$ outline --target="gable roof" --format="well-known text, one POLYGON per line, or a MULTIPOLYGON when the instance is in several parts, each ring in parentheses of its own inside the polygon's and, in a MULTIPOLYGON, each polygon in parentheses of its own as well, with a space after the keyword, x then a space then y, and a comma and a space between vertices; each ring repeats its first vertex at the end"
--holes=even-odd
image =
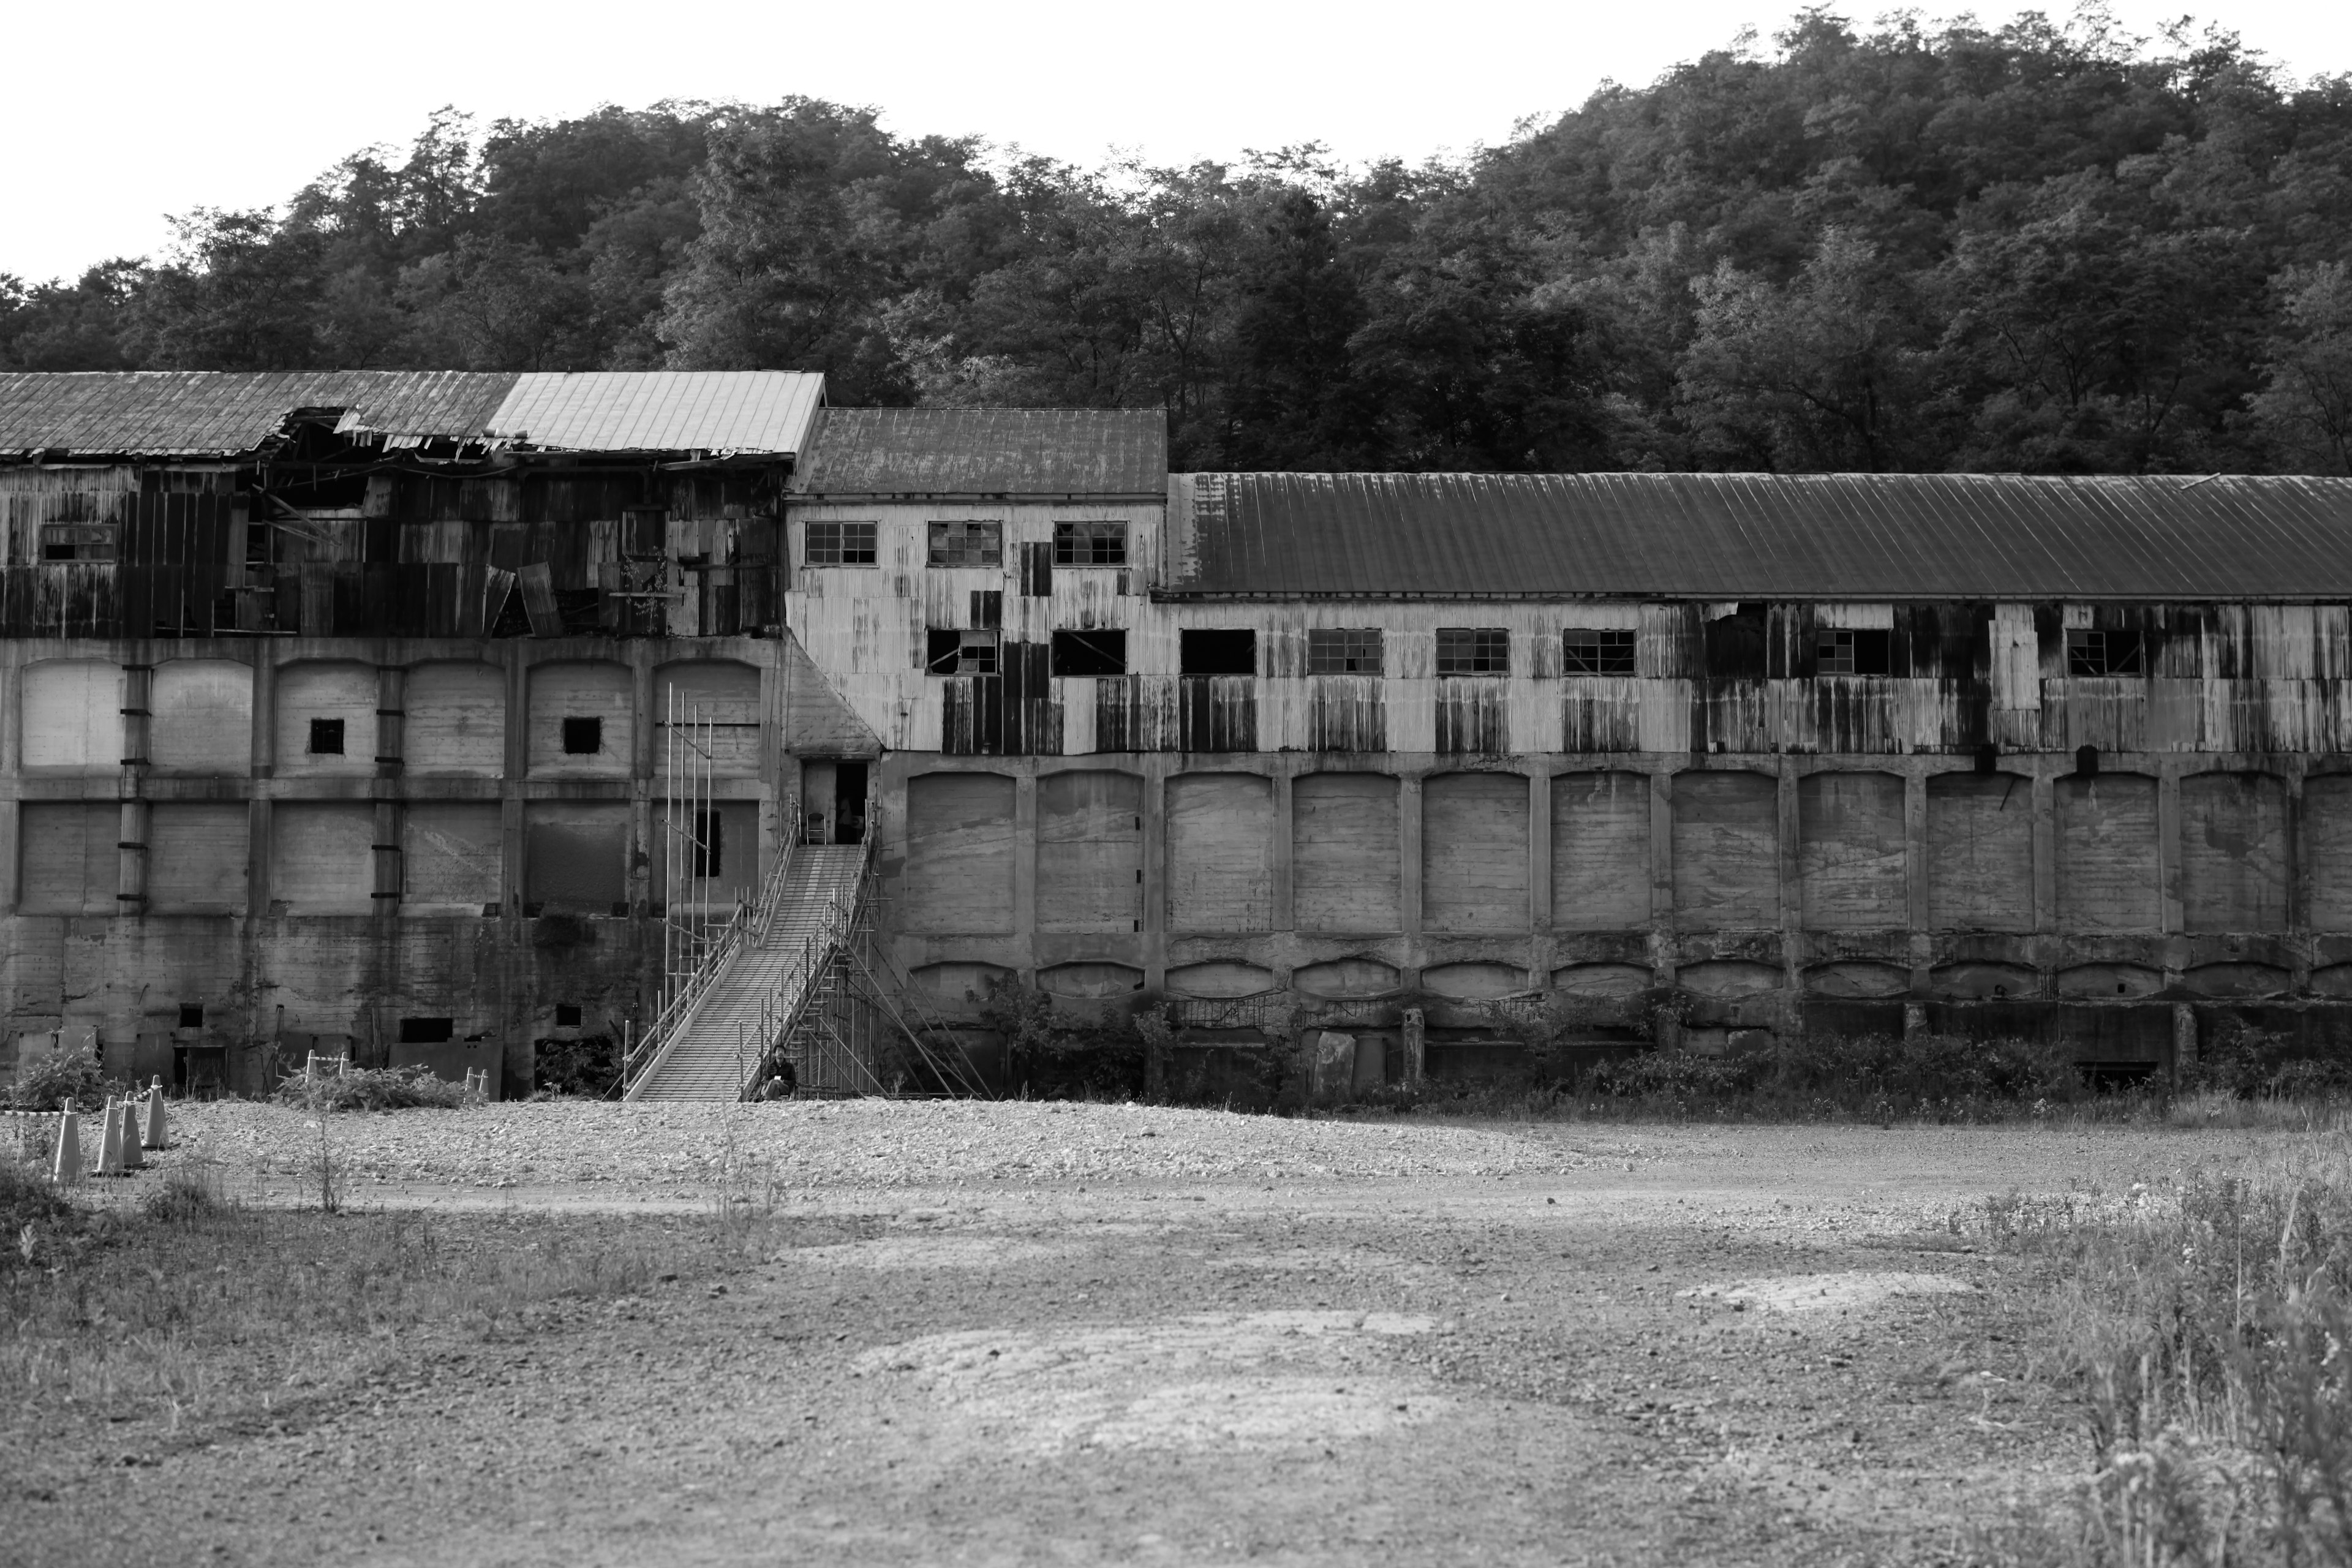
POLYGON ((1827 598, 1878 600, 1942 598, 2254 598, 2294 600, 2352 598, 2352 479, 2297 478, 2058 478, 1952 475, 1474 474, 1224 474, 1177 475, 1172 485, 1163 594, 1175 596, 1827 598))
POLYGON ((831 409, 822 415, 808 459, 799 466, 793 489, 812 499, 822 496, 1087 496, 1164 500, 1167 477, 1166 416, 1161 409, 1008 408, 831 409))
POLYGON ((0 373, 0 459, 35 459, 43 456, 225 459, 254 452, 279 435, 297 409, 340 409, 337 433, 399 448, 440 440, 570 451, 800 452, 823 396, 823 376, 792 372, 517 373, 340 371, 332 372, 0 373))

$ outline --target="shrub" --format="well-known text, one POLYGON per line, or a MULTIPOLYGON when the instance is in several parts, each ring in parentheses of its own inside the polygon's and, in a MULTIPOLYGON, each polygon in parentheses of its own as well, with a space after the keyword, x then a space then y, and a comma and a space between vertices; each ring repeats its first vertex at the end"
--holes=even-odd
MULTIPOLYGON (((1133 1099, 1144 1094, 1149 1042, 1142 1016, 1107 1002, 1091 1019, 1070 1017, 1045 993, 1007 981, 992 986, 982 1012, 982 1025, 1005 1040, 1010 1093, 1040 1099, 1133 1099)), ((1165 1025, 1155 1010, 1149 1015, 1164 1035, 1165 1025)))
POLYGON ((438 1079, 427 1066, 417 1065, 383 1069, 350 1069, 312 1079, 292 1078, 282 1082, 275 1096, 280 1102, 316 1110, 385 1110, 417 1108, 457 1109, 475 1102, 475 1098, 461 1085, 438 1079))
POLYGON ((94 1055, 87 1051, 58 1052, 19 1069, 11 1092, 11 1101, 17 1110, 58 1110, 69 1098, 79 1110, 100 1106, 109 1095, 128 1092, 124 1084, 109 1079, 94 1055))
POLYGON ((617 1045, 610 1036, 600 1035, 572 1039, 544 1038, 534 1042, 535 1088, 555 1094, 603 1098, 610 1093, 619 1079, 620 1067, 617 1045))
POLYGON ((2224 1027, 2195 1063, 2183 1066, 2179 1084, 2184 1092, 2215 1091, 2242 1099, 2315 1099, 2341 1097, 2352 1092, 2352 1058, 2275 1034, 2236 1024, 2224 1027))

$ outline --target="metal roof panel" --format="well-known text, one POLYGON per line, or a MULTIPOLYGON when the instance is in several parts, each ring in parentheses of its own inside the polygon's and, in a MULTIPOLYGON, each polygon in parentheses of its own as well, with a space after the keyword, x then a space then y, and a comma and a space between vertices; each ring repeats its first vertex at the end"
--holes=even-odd
POLYGON ((824 410, 809 459, 800 465, 793 489, 803 495, 1161 494, 1167 486, 1166 418, 1160 409, 1009 408, 835 409, 824 410))

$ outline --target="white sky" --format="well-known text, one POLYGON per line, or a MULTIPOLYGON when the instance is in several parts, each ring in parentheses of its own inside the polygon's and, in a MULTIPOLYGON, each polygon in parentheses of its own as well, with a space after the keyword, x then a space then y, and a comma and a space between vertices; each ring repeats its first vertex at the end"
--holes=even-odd
MULTIPOLYGON (((579 1, 420 0, 371 6, 259 0, 123 0, 103 6, 29 0, 0 29, 11 66, 0 95, 0 142, 11 176, 0 209, 0 271, 43 279, 110 256, 160 251, 168 212, 273 205, 345 153, 373 142, 407 143, 435 107, 453 102, 479 117, 562 118, 610 100, 635 108, 667 97, 769 100, 792 93, 878 106, 899 134, 971 133, 1088 165, 1118 147, 1168 163, 1319 139, 1348 161, 1423 156, 1507 140, 1517 119, 1573 108, 1604 78, 1638 84, 1755 25, 1768 35, 1787 21, 1796 0, 1686 0, 1670 5, 1583 1, 1307 5, 1289 0, 1164 0, 761 5, 729 0, 579 1)), ((2352 6, 2336 0, 2235 0, 2225 18, 2247 41, 2301 76, 2352 70, 2352 6)), ((2115 0, 2126 25, 2150 33, 2187 0, 2115 0)))

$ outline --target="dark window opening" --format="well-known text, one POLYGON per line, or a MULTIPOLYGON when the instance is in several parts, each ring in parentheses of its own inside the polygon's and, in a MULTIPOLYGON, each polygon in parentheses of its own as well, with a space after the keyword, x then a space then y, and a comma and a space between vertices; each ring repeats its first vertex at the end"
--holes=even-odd
POLYGON ((812 522, 806 525, 805 564, 812 566, 859 566, 877 563, 877 523, 870 522, 812 522))
POLYGON ((646 560, 658 559, 666 552, 667 513, 666 507, 627 507, 622 509, 621 552, 625 558, 646 560))
POLYGON ((722 874, 724 828, 720 813, 715 809, 697 810, 693 816, 691 852, 691 876, 697 879, 717 878, 722 874))
POLYGON ((602 749, 601 717, 567 717, 562 721, 562 738, 563 752, 568 754, 583 755, 597 754, 602 749))
POLYGON ((1766 610, 1761 604, 1740 604, 1731 614, 1710 616, 1704 625, 1706 675, 1725 679, 1764 679, 1768 673, 1766 610))
POLYGON ((988 521, 933 521, 929 526, 929 563, 933 566, 997 568, 1002 564, 1002 523, 988 521))
POLYGON ((1587 676, 1633 676, 1635 672, 1635 632, 1630 629, 1569 629, 1564 633, 1563 670, 1565 674, 1587 676))
POLYGON ((1067 566, 1119 566, 1127 564, 1127 525, 1120 521, 1075 521, 1055 523, 1054 564, 1067 566))
POLYGON ((1050 659, 1052 674, 1058 677, 1094 677, 1124 675, 1128 669, 1124 630, 1095 630, 1091 631, 1057 631, 1052 634, 1050 659))
POLYGON ((1485 628, 1442 628, 1437 631, 1436 668, 1437 675, 1501 675, 1509 673, 1509 635, 1507 629, 1485 628))
POLYGON ((266 523, 253 523, 247 525, 245 560, 247 565, 268 565, 271 559, 271 527, 266 523))
POLYGON ((116 530, 113 524, 46 524, 39 531, 41 558, 46 561, 86 561, 112 560, 116 554, 116 530))
POLYGON ((928 635, 926 670, 932 675, 992 675, 999 672, 999 633, 992 630, 961 630, 932 628, 928 635))
POLYGON ((201 1028, 205 1020, 205 1008, 201 1004, 181 1004, 178 1010, 178 1026, 184 1028, 201 1028))
POLYGON ((1308 673, 1313 675, 1343 674, 1381 675, 1383 670, 1383 634, 1380 628, 1310 628, 1308 635, 1308 673))
POLYGON ((314 719, 309 721, 309 738, 308 750, 310 753, 339 755, 345 753, 345 721, 339 719, 314 719))
POLYGON ((1248 676, 1256 674, 1255 632, 1251 630, 1189 629, 1180 632, 1180 673, 1189 676, 1248 676))
POLYGON ((557 1004, 554 1008, 554 1021, 557 1027, 578 1027, 582 1021, 582 1009, 577 1004, 557 1004))
POLYGON ((454 1019, 447 1017, 403 1017, 399 1022, 399 1042, 405 1044, 431 1044, 446 1043, 454 1038, 454 1019))
POLYGON ((1817 675, 1884 676, 1891 674, 1890 633, 1884 629, 1831 629, 1819 632, 1817 646, 1817 675))
POLYGON ((2086 744, 2077 748, 2075 766, 2076 774, 2084 779, 2097 778, 2100 769, 2100 756, 2095 745, 2086 744))
POLYGON ((2070 629, 2067 633, 2068 674, 2072 677, 2136 676, 2145 673, 2144 644, 2138 630, 2104 629, 2070 629))

